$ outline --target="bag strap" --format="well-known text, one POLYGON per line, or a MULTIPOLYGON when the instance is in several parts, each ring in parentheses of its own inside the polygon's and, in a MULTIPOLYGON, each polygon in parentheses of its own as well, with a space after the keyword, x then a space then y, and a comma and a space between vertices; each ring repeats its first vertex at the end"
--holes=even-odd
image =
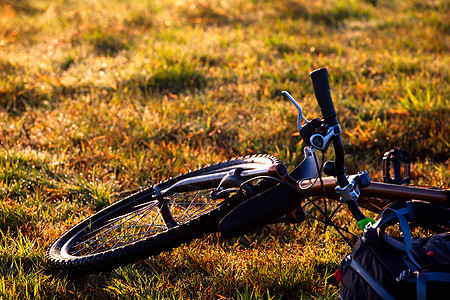
POLYGON ((417 300, 426 300, 426 296, 427 282, 430 281, 446 282, 450 283, 450 273, 442 272, 435 272, 425 273, 415 272, 417 281, 416 284, 416 290, 417 300))
POLYGON ((410 220, 420 225, 429 224, 436 224, 450 226, 450 208, 419 200, 412 200, 405 202, 397 202, 383 210, 377 223, 372 227, 376 227, 384 229, 388 226, 396 223, 396 219, 395 215, 392 215, 393 210, 398 210, 410 220))
POLYGON ((400 250, 404 251, 407 255, 410 260, 417 269, 420 269, 420 265, 417 263, 412 254, 412 239, 410 227, 407 220, 405 216, 408 212, 408 209, 406 208, 399 210, 394 210, 389 208, 387 209, 394 212, 396 217, 398 220, 401 230, 403 234, 403 243, 399 242, 392 238, 387 234, 383 234, 383 237, 387 243, 396 248, 400 245, 400 250))
POLYGON ((366 282, 382 299, 389 300, 395 300, 395 298, 379 283, 360 265, 349 255, 344 259, 347 266, 348 266, 361 276, 366 282))
POLYGON ((412 254, 412 239, 411 232, 408 220, 414 221, 419 224, 434 223, 446 225, 450 222, 450 209, 436 205, 423 201, 412 201, 397 203, 384 209, 380 216, 378 222, 373 225, 373 228, 378 228, 378 233, 381 239, 385 241, 390 246, 403 252, 405 252, 412 264, 413 270, 419 270, 420 266, 414 258, 412 254), (403 236, 403 242, 390 237, 384 230, 389 226, 394 224, 399 223, 403 236))
POLYGON ((401 251, 405 252, 410 261, 414 265, 411 265, 412 269, 416 275, 416 291, 418 300, 426 300, 426 290, 428 281, 450 282, 450 273, 442 272, 438 272, 422 273, 417 271, 422 269, 412 255, 412 239, 410 227, 408 221, 413 221, 419 224, 431 224, 450 225, 450 208, 448 208, 422 201, 412 200, 385 208, 381 214, 378 222, 371 227, 377 229, 379 236, 389 245, 401 251), (403 242, 389 236, 385 231, 387 227, 396 223, 399 223, 403 236, 403 242))

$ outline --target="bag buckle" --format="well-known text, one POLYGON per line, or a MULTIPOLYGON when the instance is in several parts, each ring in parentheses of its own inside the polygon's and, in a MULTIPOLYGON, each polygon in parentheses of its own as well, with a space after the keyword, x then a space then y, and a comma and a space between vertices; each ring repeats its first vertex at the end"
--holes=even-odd
POLYGON ((395 278, 396 282, 400 282, 408 279, 414 274, 416 273, 411 270, 412 269, 408 269, 404 270, 395 278))

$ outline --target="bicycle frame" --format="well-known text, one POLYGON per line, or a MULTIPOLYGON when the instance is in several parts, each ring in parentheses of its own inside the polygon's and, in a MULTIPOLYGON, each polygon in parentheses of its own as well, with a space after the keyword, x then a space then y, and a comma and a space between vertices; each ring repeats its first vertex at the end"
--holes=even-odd
MULTIPOLYGON (((361 207, 369 209, 378 212, 386 205, 392 202, 387 200, 399 201, 414 200, 421 200, 426 201, 443 206, 450 207, 450 190, 440 190, 427 188, 407 186, 384 183, 376 182, 371 182, 369 186, 361 189, 361 194, 358 202, 361 207)), ((338 195, 335 190, 336 184, 336 179, 332 177, 322 178, 323 188, 327 197, 335 199, 338 199, 338 195)), ((322 195, 322 186, 320 182, 316 182, 308 191, 308 195, 313 196, 318 196, 322 195)), ((308 186, 308 182, 303 182, 302 185, 304 187, 308 186)))
MULTIPOLYGON (((280 172, 280 169, 286 169, 284 165, 277 164, 266 168, 242 171, 239 176, 244 180, 262 176, 270 176, 278 178, 282 180, 301 191, 305 196, 312 197, 323 196, 324 191, 327 198, 339 200, 339 195, 335 190, 337 185, 335 177, 325 177, 320 180, 315 179, 319 173, 318 166, 319 160, 314 150, 307 146, 304 149, 304 159, 290 174, 280 172)), ((444 206, 450 207, 450 190, 441 190, 376 182, 371 182, 369 186, 361 189, 361 194, 358 200, 358 204, 362 207, 378 213, 388 204, 394 201, 421 200, 444 206)), ((162 194, 173 192, 182 192, 186 189, 195 186, 199 187, 204 186, 218 185, 224 176, 235 170, 231 166, 230 171, 205 175, 187 179, 181 181, 172 186, 168 189, 160 191, 162 194)))
MULTIPOLYGON (((180 181, 166 189, 160 191, 159 197, 160 196, 170 192, 184 192, 187 188, 198 187, 211 186, 215 184, 218 186, 223 177, 236 169, 231 167, 229 171, 217 173, 209 174, 198 176, 194 178, 190 178, 184 179, 180 181)), ((260 169, 246 170, 242 171, 240 175, 243 179, 247 179, 259 176, 267 175, 269 171, 265 167, 260 169)))

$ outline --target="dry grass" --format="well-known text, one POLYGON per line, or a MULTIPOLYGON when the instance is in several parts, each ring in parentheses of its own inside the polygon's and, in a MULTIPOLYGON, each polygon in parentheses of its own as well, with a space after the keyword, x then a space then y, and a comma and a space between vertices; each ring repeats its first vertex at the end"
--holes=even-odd
POLYGON ((225 299, 331 298, 338 290, 328 282, 343 254, 348 250, 334 233, 323 234, 307 226, 273 226, 238 240, 220 243, 214 235, 141 263, 121 268, 108 274, 92 275, 72 280, 57 278, 45 272, 45 250, 58 235, 81 219, 117 199, 120 194, 203 165, 241 155, 261 152, 276 155, 290 167, 300 162, 302 145, 296 132, 295 108, 281 97, 280 91, 289 90, 301 103, 308 119, 319 116, 307 72, 322 66, 328 67, 333 95, 343 128, 349 171, 368 169, 373 179, 381 179, 381 153, 394 146, 400 146, 413 154, 413 182, 448 188, 450 184, 449 139, 449 48, 448 1, 361 1, 345 0, 323 1, 260 1, 244 0, 210 1, 191 0, 181 1, 16 1, 0 0, 0 216, 0 298, 102 298, 225 299))

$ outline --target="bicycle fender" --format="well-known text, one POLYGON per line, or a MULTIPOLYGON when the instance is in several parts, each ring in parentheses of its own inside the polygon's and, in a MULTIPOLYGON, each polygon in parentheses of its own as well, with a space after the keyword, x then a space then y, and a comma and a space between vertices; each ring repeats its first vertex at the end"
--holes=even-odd
POLYGON ((300 205, 301 197, 298 192, 287 186, 283 185, 278 185, 245 201, 228 213, 219 223, 219 230, 224 238, 230 238, 245 234, 257 229, 281 217, 293 209, 300 205))
POLYGON ((297 180, 299 180, 311 178, 315 178, 318 176, 319 172, 317 168, 319 164, 317 157, 314 151, 310 147, 306 146, 303 150, 304 154, 304 159, 290 174, 291 177, 297 180))

